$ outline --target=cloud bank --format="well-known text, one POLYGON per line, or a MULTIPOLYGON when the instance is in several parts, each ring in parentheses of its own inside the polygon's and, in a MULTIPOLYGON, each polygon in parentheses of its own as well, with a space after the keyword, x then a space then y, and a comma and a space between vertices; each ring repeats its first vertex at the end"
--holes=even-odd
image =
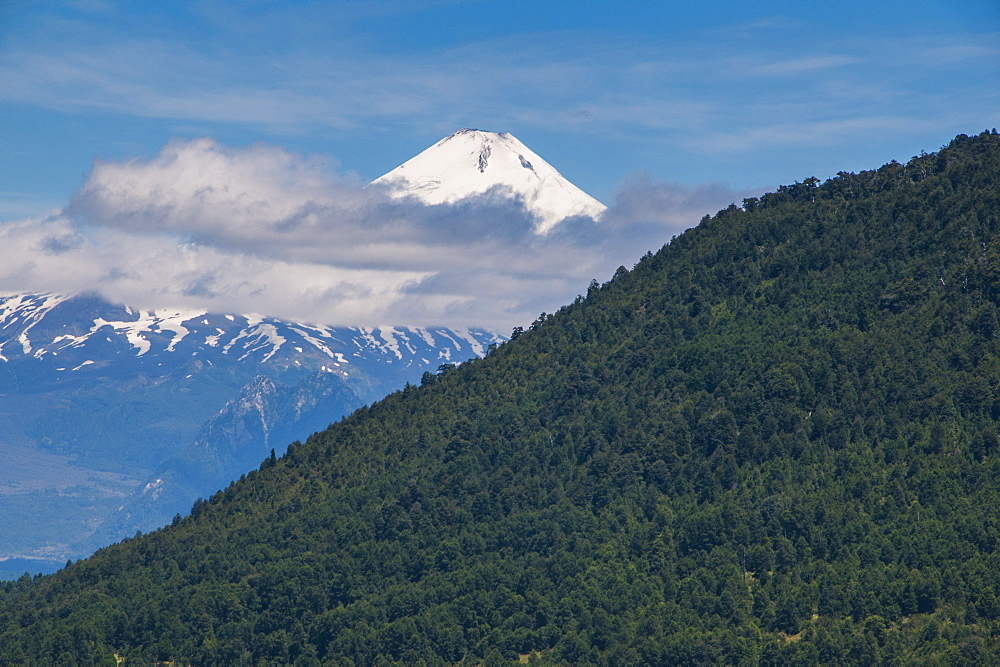
POLYGON ((547 235, 535 234, 533 221, 520 202, 497 190, 453 205, 428 206, 411 199, 398 200, 336 172, 335 164, 321 158, 297 155, 265 144, 235 150, 208 139, 168 143, 154 159, 97 163, 70 203, 56 215, 0 225, 0 291, 91 291, 138 308, 177 307, 223 312, 257 313, 331 325, 426 325, 481 326, 509 329, 572 300, 594 278, 605 281, 620 264, 631 265, 648 250, 655 250, 700 218, 748 195, 715 184, 687 188, 635 174, 623 182, 603 219, 569 218, 547 235))

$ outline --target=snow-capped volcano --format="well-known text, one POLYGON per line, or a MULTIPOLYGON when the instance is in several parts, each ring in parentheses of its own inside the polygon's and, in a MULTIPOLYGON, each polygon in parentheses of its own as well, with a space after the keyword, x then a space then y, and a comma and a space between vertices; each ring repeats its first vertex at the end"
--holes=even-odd
POLYGON ((389 186, 391 194, 396 197, 414 196, 428 204, 454 203, 468 197, 482 194, 497 186, 509 189, 512 196, 521 198, 529 212, 536 217, 536 232, 545 233, 564 218, 576 216, 599 217, 607 207, 571 183, 555 169, 511 134, 462 128, 373 182, 389 186))

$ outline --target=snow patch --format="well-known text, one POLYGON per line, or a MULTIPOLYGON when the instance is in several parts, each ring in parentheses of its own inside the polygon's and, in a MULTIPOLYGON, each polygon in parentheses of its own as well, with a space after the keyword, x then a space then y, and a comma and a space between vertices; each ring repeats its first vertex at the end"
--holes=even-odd
POLYGON ((384 350, 387 350, 393 353, 398 359, 402 359, 402 354, 399 348, 399 344, 394 335, 395 333, 394 329, 390 327, 385 327, 379 329, 379 334, 385 344, 379 347, 384 350))
POLYGON ((151 347, 151 342, 141 335, 145 332, 152 332, 152 328, 155 323, 155 319, 151 313, 140 313, 137 320, 133 322, 114 322, 96 318, 90 332, 93 333, 106 326, 110 326, 113 330, 124 333, 129 344, 138 350, 137 356, 142 356, 148 352, 151 347))
POLYGON ((216 328, 217 334, 213 334, 206 336, 205 340, 205 344, 210 347, 218 347, 220 337, 225 334, 224 330, 220 328, 216 328))
POLYGON ((164 480, 158 477, 156 480, 145 485, 141 493, 144 494, 149 494, 154 501, 159 498, 163 491, 164 480))
POLYGON ((156 311, 155 316, 157 319, 158 328, 162 331, 170 331, 174 333, 174 336, 166 348, 166 351, 170 352, 174 351, 176 346, 189 332, 187 328, 183 326, 184 322, 191 321, 204 314, 203 312, 162 311, 156 311))
MULTIPOLYGON (((323 341, 307 332, 302 328, 291 326, 290 327, 293 331, 303 337, 307 342, 326 355, 332 358, 336 358, 334 354, 330 349, 323 341)), ((295 348, 301 353, 302 353, 302 348, 295 348)), ((329 332, 317 332, 321 334, 326 333, 329 335, 329 332)))
POLYGON ((485 354, 485 350, 481 343, 474 336, 468 328, 455 328, 452 331, 469 345, 472 351, 477 356, 482 358, 485 354))
POLYGON ((426 329, 422 328, 413 329, 424 341, 428 346, 433 348, 436 345, 436 341, 430 331, 426 329))
POLYGON ((56 345, 65 341, 70 341, 65 344, 59 346, 59 349, 74 347, 79 347, 85 344, 87 340, 89 340, 91 334, 81 336, 77 336, 66 334, 53 338, 51 345, 56 345))
POLYGON ((226 345, 223 349, 223 353, 229 353, 230 349, 240 340, 245 341, 242 347, 246 351, 238 360, 245 361, 252 353, 260 351, 270 346, 270 350, 260 362, 264 363, 271 359, 287 340, 278 333, 277 329, 273 324, 262 322, 258 319, 256 324, 244 330, 226 345))
MULTIPOLYGON (((31 354, 33 348, 27 332, 36 325, 55 307, 70 297, 61 295, 48 293, 46 294, 30 294, 10 295, 0 303, 0 329, 4 329, 21 321, 26 323, 17 339, 21 345, 23 354, 27 355, 31 354)), ((3 344, 0 342, 0 359, 7 361, 3 353, 3 344)))

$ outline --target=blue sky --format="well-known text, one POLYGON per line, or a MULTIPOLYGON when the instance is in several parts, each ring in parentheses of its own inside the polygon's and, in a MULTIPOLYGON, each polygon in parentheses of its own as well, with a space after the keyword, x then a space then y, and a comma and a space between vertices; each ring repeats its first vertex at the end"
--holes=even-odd
MULTIPOLYGON (((0 8, 0 222, 64 225, 41 239, 74 233, 94 245, 98 230, 137 234, 104 204, 105 219, 74 217, 71 202, 99 176, 94 160, 127 181, 129 164, 149 169, 173 146, 184 146, 185 179, 194 178, 198 156, 223 161, 241 174, 267 172, 270 183, 294 181, 295 172, 329 181, 329 191, 374 179, 461 126, 511 132, 583 189, 611 206, 642 182, 684 205, 645 242, 653 250, 682 228, 745 194, 814 176, 825 179, 841 170, 856 171, 940 148, 958 133, 973 133, 1000 125, 1000 8, 996 0, 913 0, 909 2, 421 2, 124 2, 88 0, 61 3, 6 0, 0 8)), ((0 266, 0 289, 25 289, 30 276, 0 266)), ((586 261, 582 270, 598 272, 631 258, 625 256, 586 261)), ((506 309, 497 322, 515 321, 538 301, 506 309)), ((205 249, 205 241, 166 230, 172 240, 205 249)), ((581 275, 567 275, 554 305, 581 275)))

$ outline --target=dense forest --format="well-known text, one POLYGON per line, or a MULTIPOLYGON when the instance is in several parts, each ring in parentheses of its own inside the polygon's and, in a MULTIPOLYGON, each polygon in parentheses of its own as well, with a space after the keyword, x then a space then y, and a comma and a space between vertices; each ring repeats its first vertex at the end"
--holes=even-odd
POLYGON ((822 182, 813 177, 721 211, 552 314, 545 314, 485 358, 429 375, 273 458, 160 531, 126 540, 51 575, 0 584, 0 664, 135 664, 171 660, 186 664, 320 664, 537 662, 627 664, 919 662, 950 665, 1000 662, 1000 153, 996 131, 957 138, 939 152, 822 182))

